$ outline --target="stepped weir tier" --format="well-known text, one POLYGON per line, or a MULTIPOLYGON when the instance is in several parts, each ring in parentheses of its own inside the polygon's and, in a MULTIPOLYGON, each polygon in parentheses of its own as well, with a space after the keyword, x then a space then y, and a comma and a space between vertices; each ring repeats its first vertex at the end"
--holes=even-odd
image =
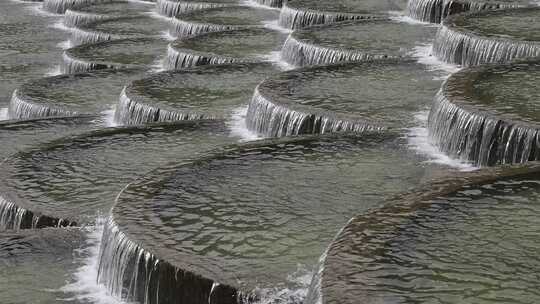
POLYGON ((0 303, 139 304, 188 304, 537 303, 540 298, 538 250, 540 227, 540 139, 537 107, 540 100, 540 5, 539 1, 341 0, 52 0, 22 1, 0 0, 0 265, 0 303))
POLYGON ((525 8, 521 9, 501 10, 492 12, 488 11, 454 16, 444 21, 436 36, 433 51, 437 57, 446 62, 468 66, 486 63, 503 63, 517 58, 536 57, 540 56, 540 37, 536 28, 540 19, 540 8, 525 8))
POLYGON ((289 37, 283 47, 281 57, 291 65, 300 66, 337 63, 343 61, 364 61, 372 59, 378 59, 396 57, 407 57, 413 52, 414 48, 423 43, 428 43, 437 29, 431 26, 421 26, 414 24, 406 24, 388 19, 379 19, 377 20, 363 20, 354 22, 342 22, 326 26, 314 26, 307 29, 294 31, 289 37))
POLYGON ((500 65, 488 65, 465 69, 451 76, 446 82, 434 100, 429 119, 429 130, 431 139, 444 151, 455 157, 470 161, 483 166, 496 164, 519 163, 540 159, 539 117, 536 113, 536 106, 540 97, 537 85, 540 79, 540 62, 535 61, 500 65))
POLYGON ((253 88, 266 77, 276 72, 276 67, 268 63, 253 63, 249 64, 236 64, 210 65, 196 69, 181 70, 168 72, 157 73, 147 78, 135 80, 125 88, 119 100, 115 113, 115 121, 125 124, 135 124, 170 121, 210 119, 218 119, 230 116, 234 110, 245 105, 246 101, 251 97, 253 88), (197 96, 196 101, 192 96, 197 96))
POLYGON ((286 38, 282 33, 262 28, 253 28, 249 29, 234 30, 216 33, 207 33, 184 39, 178 42, 174 42, 169 45, 164 65, 168 70, 188 68, 202 65, 215 64, 238 63, 249 63, 266 61, 272 52, 278 52, 280 46, 286 38))
POLYGON ((229 7, 219 7, 206 10, 204 15, 197 11, 193 11, 174 16, 170 33, 179 38, 197 35, 202 33, 215 32, 254 27, 262 27, 262 22, 267 21, 274 20, 278 17, 278 13, 273 10, 264 10, 243 6, 233 6, 229 7))
POLYGON ((286 136, 302 134, 319 134, 339 131, 366 132, 406 126, 410 124, 411 113, 417 112, 430 103, 433 95, 441 85, 435 73, 429 73, 424 66, 412 60, 388 60, 362 63, 349 63, 330 66, 314 67, 291 71, 268 78, 257 86, 249 107, 246 119, 248 128, 267 136, 286 136), (394 89, 390 92, 384 89, 388 84, 394 89), (412 91, 409 96, 403 96, 406 91, 412 91))

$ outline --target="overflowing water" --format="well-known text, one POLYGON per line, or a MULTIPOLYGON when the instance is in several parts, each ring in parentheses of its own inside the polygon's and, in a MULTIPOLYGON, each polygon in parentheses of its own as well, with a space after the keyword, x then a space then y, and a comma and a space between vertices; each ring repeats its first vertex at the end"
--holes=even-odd
POLYGON ((205 65, 222 64, 239 62, 243 61, 235 58, 220 57, 210 54, 203 54, 191 53, 190 50, 180 50, 176 49, 169 45, 167 49, 167 56, 164 63, 165 68, 169 70, 178 69, 182 69, 205 65))
POLYGON ((516 58, 536 57, 540 56, 540 44, 537 42, 518 41, 506 39, 495 39, 476 35, 454 29, 444 25, 438 31, 433 47, 433 52, 435 56, 448 63, 468 66, 477 65, 485 63, 504 63, 516 58))
POLYGON ((47 11, 52 13, 61 14, 65 13, 68 9, 83 6, 94 4, 110 2, 113 0, 43 0, 43 9, 47 11))
POLYGON ((487 166, 497 164, 523 163, 532 160, 540 159, 539 129, 506 121, 489 114, 465 109, 455 104, 439 91, 434 101, 428 120, 428 125, 430 140, 444 151, 453 157, 469 161, 478 166, 487 166))
POLYGON ((179 38, 183 38, 197 35, 205 33, 224 31, 236 29, 240 28, 236 26, 209 24, 188 22, 175 18, 172 19, 170 32, 175 36, 179 38))
POLYGON ((86 243, 83 247, 79 249, 77 253, 80 265, 73 274, 69 283, 61 287, 59 291, 72 295, 70 298, 62 299, 68 301, 77 300, 83 302, 89 301, 95 304, 123 304, 125 303, 109 293, 107 288, 96 280, 98 276, 100 252, 103 233, 106 220, 99 216, 95 224, 87 226, 84 229, 87 236, 86 243))
POLYGON ((10 119, 20 119, 41 118, 48 117, 65 116, 69 116, 76 115, 77 113, 47 105, 37 104, 31 101, 25 99, 19 95, 18 91, 15 91, 12 96, 8 111, 8 115, 10 119))
POLYGON ((408 0, 407 11, 408 15, 415 19, 426 22, 436 23, 440 23, 442 20, 450 15, 471 11, 478 11, 498 9, 520 7, 527 5, 527 1, 510 1, 506 2, 502 1, 501 2, 479 1, 461 1, 463 2, 448 0, 408 0))
POLYGON ((347 131, 362 133, 363 132, 382 130, 386 128, 366 121, 346 119, 324 113, 310 112, 299 110, 294 110, 289 107, 277 104, 269 100, 260 94, 257 88, 249 105, 246 121, 248 128, 261 134, 267 137, 279 137, 303 134, 322 134, 330 132, 347 131))
MULTIPOLYGON (((468 213, 467 203, 501 200, 489 191, 510 185, 507 181, 464 189, 456 197, 458 212, 444 206, 434 212, 408 209, 410 197, 402 192, 439 176, 450 176, 449 186, 487 175, 494 180, 508 173, 504 167, 486 171, 480 167, 540 160, 540 131, 536 112, 537 74, 514 65, 485 77, 467 66, 540 56, 534 8, 472 14, 441 20, 456 13, 522 6, 526 2, 458 2, 446 0, 410 0, 404 13, 404 1, 306 0, 202 0, 192 1, 158 0, 153 3, 109 0, 46 0, 34 5, 5 1, 0 6, 0 67, 0 151, 0 232, 36 235, 46 227, 56 227, 59 245, 68 226, 81 226, 86 242, 80 249, 59 246, 76 260, 34 249, 19 252, 0 234, 0 258, 11 255, 46 254, 56 258, 44 263, 56 283, 68 280, 64 287, 21 293, 20 299, 2 289, 20 290, 11 278, 23 278, 31 262, 4 268, 9 285, 0 284, 0 302, 64 301, 75 304, 181 303, 190 304, 292 304, 355 303, 382 290, 382 302, 400 302, 403 298, 424 300, 432 287, 443 293, 451 285, 452 293, 439 299, 453 303, 481 300, 487 302, 536 299, 534 274, 539 267, 529 253, 537 252, 533 229, 519 228, 512 239, 525 240, 518 243, 483 229, 512 215, 511 229, 522 219, 536 227, 531 207, 521 203, 538 196, 523 193, 538 188, 528 181, 511 199, 513 209, 501 205, 468 213), (386 199, 399 195, 406 202, 394 214, 386 199), (495 264, 489 280, 476 268, 480 260, 483 268, 495 264), (470 86, 448 93, 456 77, 470 86), (360 226, 346 220, 369 214, 360 226), (476 217, 470 224, 460 218, 466 214, 476 217), (511 273, 523 273, 522 278, 509 280, 511 273), (361 251, 375 243, 379 251, 361 251), (501 251, 502 264, 492 257, 501 251), (495 15, 485 22, 475 17, 495 15), (364 282, 372 293, 362 294, 364 282), (444 22, 439 28, 427 24, 444 22), (364 272, 363 265, 375 265, 364 272), (377 216, 379 210, 389 218, 377 216)), ((421 192, 437 197, 441 183, 421 192)), ((37 280, 49 275, 36 267, 37 280)), ((45 238, 36 242, 59 247, 45 238)))
POLYGON ((132 99, 126 95, 126 90, 124 89, 121 94, 114 114, 114 122, 118 124, 128 125, 131 124, 140 124, 154 122, 179 121, 180 120, 197 120, 205 118, 203 114, 177 112, 165 110, 155 106, 138 102, 132 99))
POLYGON ((286 5, 284 5, 281 10, 278 23, 282 27, 292 29, 304 28, 315 25, 335 23, 336 22, 348 20, 354 20, 367 19, 371 18, 370 16, 341 13, 333 13, 309 10, 303 10, 292 8, 286 5))
POLYGON ((173 17, 181 14, 188 13, 194 11, 211 8, 222 7, 229 5, 225 3, 198 2, 185 2, 181 1, 161 0, 156 0, 156 11, 160 14, 167 17, 173 17))

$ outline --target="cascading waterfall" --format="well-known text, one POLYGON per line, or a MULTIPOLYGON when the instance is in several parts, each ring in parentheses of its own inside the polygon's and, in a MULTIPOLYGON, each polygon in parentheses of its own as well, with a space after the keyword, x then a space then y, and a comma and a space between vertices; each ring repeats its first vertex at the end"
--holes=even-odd
POLYGON ((74 28, 78 26, 94 23, 98 21, 102 21, 108 18, 107 16, 103 15, 88 13, 81 12, 68 9, 65 13, 63 24, 67 27, 74 28))
POLYGON ((11 230, 32 229, 48 227, 63 227, 76 226, 76 223, 64 219, 54 218, 42 215, 38 215, 24 208, 20 207, 6 199, 0 196, 0 231, 7 230, 11 230))
POLYGON ((211 8, 223 7, 228 6, 228 4, 216 3, 207 3, 175 1, 165 0, 157 0, 156 6, 156 10, 160 15, 168 17, 172 17, 176 16, 180 14, 186 13, 197 10, 201 10, 211 8))
POLYGON ((172 18, 171 27, 170 33, 178 38, 184 38, 201 34, 206 33, 223 31, 239 29, 241 28, 237 26, 208 24, 200 23, 186 22, 176 18, 172 18))
POLYGON ((388 55, 373 55, 350 50, 338 49, 323 47, 297 40, 293 35, 290 35, 286 41, 281 51, 281 58, 289 64, 301 67, 301 66, 327 64, 335 63, 345 61, 360 61, 374 59, 388 58, 388 55))
POLYGON ((470 111, 452 103, 441 90, 435 98, 428 120, 429 139, 442 150, 454 157, 469 161, 478 166, 488 166, 500 164, 523 163, 527 161, 540 160, 540 128, 536 126, 528 126, 524 124, 503 120, 486 113, 470 111))
POLYGON ((115 112, 114 119, 116 123, 127 125, 132 125, 156 122, 176 121, 185 120, 189 120, 212 119, 213 117, 202 114, 190 113, 184 113, 165 110, 158 107, 138 102, 127 96, 126 92, 126 88, 124 88, 120 96, 115 112))
POLYGON ((119 38, 107 33, 83 30, 78 28, 73 28, 71 31, 71 36, 70 40, 73 46, 83 45, 86 44, 90 44, 107 41, 111 40, 114 38, 119 38))
POLYGON ((345 119, 329 114, 318 112, 310 113, 291 109, 287 107, 273 103, 259 93, 259 89, 256 87, 254 95, 249 105, 246 120, 247 127, 251 130, 268 137, 277 137, 290 136, 304 134, 322 134, 330 132, 347 131, 362 133, 363 132, 382 130, 386 128, 365 121, 350 119, 345 119))
POLYGON ((270 7, 277 8, 281 8, 283 5, 284 0, 255 0, 255 2, 261 5, 264 5, 270 7))
POLYGON ((111 68, 115 68, 115 66, 98 63, 88 62, 72 58, 72 57, 65 52, 63 54, 63 62, 60 69, 62 73, 67 74, 72 74, 91 71, 94 70, 106 69, 111 68))
POLYGON ((46 105, 37 104, 29 101, 24 97, 19 95, 19 91, 15 90, 12 95, 12 96, 8 110, 8 117, 11 119, 22 119, 43 118, 47 117, 68 116, 72 116, 78 114, 75 112, 59 109, 46 105))
POLYGON ((350 20, 370 19, 374 18, 373 16, 342 13, 335 13, 306 10, 300 10, 283 5, 279 18, 278 24, 285 28, 292 29, 296 29, 321 24, 327 24, 341 21, 350 20))
MULTIPOLYGON (((25 218, 27 218, 30 213, 26 210, 22 208, 17 207, 14 203, 8 201, 1 197, 0 198, 0 231, 5 230, 18 230, 22 228, 22 224, 25 218)), ((38 221, 32 216, 32 228, 36 226, 33 224, 38 221)))
POLYGON ((417 20, 434 23, 440 23, 445 18, 451 15, 469 11, 478 11, 495 9, 512 8, 522 7, 522 5, 510 2, 506 3, 492 3, 488 2, 466 1, 442 0, 409 0, 407 6, 407 12, 409 16, 417 20))
POLYGON ((93 4, 106 3, 114 1, 112 0, 43 0, 43 9, 51 13, 64 14, 68 9, 73 8, 91 5, 93 4))
POLYGON ((98 269, 98 283, 104 284, 113 296, 129 301, 137 301, 144 304, 154 304, 183 303, 188 304, 211 303, 232 303, 236 297, 236 291, 230 287, 219 284, 213 281, 180 269, 160 259, 131 240, 119 227, 112 216, 105 222, 100 251, 100 259, 98 269))
POLYGON ((164 62, 165 68, 169 70, 189 68, 204 65, 221 64, 241 62, 245 62, 245 60, 238 59, 225 57, 215 56, 211 54, 201 54, 193 53, 188 50, 184 51, 175 49, 169 45, 168 47, 167 56, 164 62))
POLYGON ((493 39, 480 37, 472 34, 460 32, 444 25, 438 31, 434 42, 433 51, 434 55, 445 62, 467 66, 471 66, 486 63, 502 63, 510 61, 517 58, 536 57, 540 56, 540 43, 505 39, 493 39))

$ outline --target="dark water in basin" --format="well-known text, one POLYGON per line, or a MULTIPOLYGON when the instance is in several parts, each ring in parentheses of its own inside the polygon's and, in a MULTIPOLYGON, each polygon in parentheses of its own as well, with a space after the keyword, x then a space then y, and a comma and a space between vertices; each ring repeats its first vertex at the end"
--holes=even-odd
POLYGON ((470 16, 457 17, 451 21, 459 28, 463 28, 483 36, 503 38, 509 38, 513 40, 518 40, 540 42, 540 8, 523 8, 525 9, 501 10, 497 12, 484 13, 470 16))
POLYGON ((540 93, 538 89, 538 83, 540 83, 540 64, 531 62, 511 65, 493 66, 481 69, 473 69, 463 77, 463 83, 451 88, 451 94, 457 96, 464 96, 465 101, 464 105, 469 105, 474 109, 487 111, 495 115, 529 123, 536 124, 540 124, 540 114, 537 107, 540 103, 540 93))
POLYGON ((368 303, 537 303, 540 298, 538 287, 540 260, 537 255, 540 245, 540 222, 537 215, 540 210, 540 182, 535 175, 521 179, 512 179, 463 189, 456 193, 433 201, 430 205, 406 214, 387 214, 387 217, 403 218, 397 224, 384 225, 375 221, 368 229, 371 238, 362 245, 347 245, 344 253, 354 254, 356 261, 363 261, 363 264, 348 260, 354 267, 348 267, 353 293, 350 298, 361 297, 368 303))
POLYGON ((287 36, 282 33, 266 29, 261 28, 259 29, 246 29, 204 34, 188 39, 173 43, 172 46, 175 48, 182 48, 191 51, 205 53, 209 53, 221 56, 253 60, 260 59, 274 51, 279 51, 287 36))
POLYGON ((402 10, 406 7, 406 1, 400 0, 383 1, 377 0, 357 1, 359 0, 341 0, 329 1, 307 0, 288 0, 288 5, 294 8, 310 9, 314 10, 347 13, 377 13, 402 10))
POLYGON ((226 25, 262 25, 262 21, 274 20, 278 18, 279 12, 274 10, 258 9, 247 7, 225 7, 221 8, 214 8, 201 11, 196 11, 189 13, 180 15, 176 18, 186 22, 203 23, 226 25))
POLYGON ((358 64, 350 63, 333 66, 307 68, 297 71, 292 71, 269 79, 259 87, 259 91, 268 98, 277 102, 286 104, 293 109, 297 106, 306 106, 329 111, 346 114, 352 114, 382 122, 388 125, 405 126, 411 123, 411 114, 430 104, 434 95, 440 87, 441 81, 437 79, 436 74, 427 70, 425 66, 419 64, 414 61, 368 63, 358 64))
POLYGON ((82 29, 88 31, 93 31, 111 34, 127 38, 130 37, 153 36, 159 36, 168 27, 168 22, 164 19, 153 17, 147 14, 146 15, 126 17, 120 17, 120 18, 102 21, 83 26, 82 29))
POLYGON ((240 284, 246 291, 255 288, 295 287, 284 286, 287 276, 299 264, 311 269, 340 226, 349 219, 350 215, 377 206, 383 198, 415 184, 437 172, 437 167, 419 164, 419 159, 407 152, 397 139, 367 136, 366 139, 347 138, 285 140, 238 150, 230 150, 224 154, 175 168, 169 168, 153 173, 150 182, 128 188, 121 194, 114 210, 115 220, 123 230, 145 247, 175 265, 184 266, 225 283, 240 284), (175 256, 176 251, 185 255, 181 260, 175 256))
MULTIPOLYGON (((83 247, 85 236, 83 232, 78 229, 67 230, 63 229, 45 229, 38 231, 10 232, 0 232, 0 297, 2 303, 19 304, 35 303, 50 304, 57 303, 63 298, 70 297, 59 290, 70 277, 77 267, 74 250, 83 247)), ((69 300, 61 303, 73 304, 84 303, 74 300, 69 300)))
POLYGON ((98 44, 86 45, 75 48, 68 51, 68 55, 78 60, 86 62, 104 63, 115 66, 122 65, 144 67, 148 68, 159 63, 159 58, 165 55, 168 42, 164 39, 152 38, 134 38, 132 39, 123 39, 100 43, 98 44))
POLYGON ((178 162, 185 158, 194 157, 199 153, 217 146, 234 142, 235 138, 229 136, 229 132, 222 122, 199 123, 182 123, 160 127, 108 129, 51 142, 11 157, 3 165, 1 183, 7 191, 25 201, 36 210, 62 217, 76 219, 81 222, 91 222, 99 211, 106 213, 113 204, 115 196, 127 183, 143 173, 168 162, 178 162))
POLYGON ((19 88, 19 97, 32 103, 41 104, 65 109, 79 113, 86 113, 97 114, 110 109, 116 103, 121 92, 124 86, 129 84, 130 80, 142 77, 145 71, 136 69, 116 69, 112 70, 104 70, 78 74, 57 76, 49 78, 45 78, 30 82, 19 88))
POLYGON ((386 54, 390 56, 406 56, 414 47, 430 41, 438 28, 431 26, 423 26, 416 24, 409 24, 395 21, 385 20, 380 21, 372 21, 350 22, 342 24, 325 26, 320 26, 298 31, 294 33, 293 37, 306 42, 319 46, 328 47, 338 49, 353 50, 377 54, 386 54))
POLYGON ((23 3, 7 1, 0 1, 0 108, 5 107, 11 96, 12 91, 19 85, 32 78, 38 78, 50 71, 61 61, 61 49, 56 46, 67 37, 67 33, 50 28, 53 24, 59 21, 60 17, 46 16, 38 12, 39 3, 23 3))
POLYGON ((138 2, 130 1, 114 1, 107 3, 102 3, 75 9, 70 9, 73 11, 88 13, 103 15, 119 15, 123 16, 130 15, 137 15, 144 12, 149 12, 153 6, 149 3, 138 2))
POLYGON ((266 77, 278 72, 271 64, 255 63, 253 64, 239 64, 208 66, 186 71, 166 72, 132 82, 127 91, 128 96, 146 104, 167 108, 171 110, 201 112, 213 117, 226 117, 237 107, 247 105, 252 97, 254 87, 266 77))

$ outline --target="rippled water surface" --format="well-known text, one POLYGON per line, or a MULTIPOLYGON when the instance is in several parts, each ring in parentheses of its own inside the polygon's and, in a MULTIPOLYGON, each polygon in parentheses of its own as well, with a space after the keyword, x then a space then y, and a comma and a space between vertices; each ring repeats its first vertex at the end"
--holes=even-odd
POLYGON ((86 45, 70 50, 69 55, 80 61, 91 62, 106 63, 114 65, 123 65, 144 66, 148 67, 152 65, 157 65, 161 56, 165 55, 168 42, 166 40, 155 38, 136 38, 132 39, 124 39, 111 41, 98 44, 86 45))
POLYGON ((536 175, 522 179, 502 180, 498 182, 465 188, 456 193, 439 199, 413 210, 405 216, 401 213, 385 215, 398 221, 389 221, 394 225, 386 226, 375 220, 366 226, 372 236, 356 242, 344 242, 343 253, 339 256, 344 259, 345 253, 354 254, 354 260, 344 262, 340 273, 349 272, 353 293, 347 298, 362 297, 369 303, 524 303, 537 303, 540 299, 538 288, 540 260, 536 254, 540 248, 540 222, 537 215, 540 210, 540 183, 536 175))
POLYGON ((511 10, 502 10, 497 12, 480 14, 475 16, 466 18, 462 17, 456 18, 453 21, 458 27, 466 29, 485 36, 505 38, 538 42, 540 39, 540 9, 532 8, 527 9, 511 10))
POLYGON ((537 86, 540 82, 540 64, 533 64, 527 65, 523 64, 510 67, 495 67, 488 69, 477 76, 472 85, 473 91, 471 92, 472 102, 485 109, 501 114, 507 115, 519 120, 534 123, 540 123, 540 114, 537 107, 540 103, 540 91, 537 86))
POLYGON ((6 161, 3 165, 1 185, 11 193, 26 201, 36 210, 40 210, 46 214, 75 219, 85 222, 91 221, 98 211, 105 212, 113 205, 116 194, 129 182, 141 174, 166 163, 194 157, 199 153, 216 146, 232 142, 236 139, 229 137, 222 123, 195 124, 187 123, 176 125, 166 125, 162 127, 115 129, 99 131, 76 137, 61 139, 14 156, 6 161))
POLYGON ((226 7, 222 8, 216 8, 203 11, 197 11, 185 14, 179 16, 179 19, 186 22, 202 23, 206 23, 224 25, 262 25, 262 21, 277 19, 279 12, 272 10, 258 9, 247 7, 226 7))
POLYGON ((237 107, 247 105, 251 98, 255 86, 269 75, 277 73, 277 69, 270 64, 236 64, 217 66, 209 66, 187 71, 167 72, 144 79, 134 81, 126 93, 131 97, 151 105, 163 106, 175 110, 201 112, 213 116, 225 116, 237 107))
POLYGON ((347 13, 352 12, 366 13, 373 12, 381 12, 403 10, 406 6, 406 1, 400 0, 381 1, 377 0, 360 1, 354 0, 340 0, 330 1, 308 0, 290 0, 289 3, 290 7, 306 8, 323 11, 334 11, 347 13))
POLYGON ((59 17, 45 15, 39 11, 39 4, 33 3, 23 3, 5 0, 0 2, 0 108, 8 103, 12 92, 19 85, 31 78, 39 78, 54 68, 61 60, 61 49, 56 45, 64 40, 68 34, 51 28, 53 24, 61 20, 59 17))
POLYGON ((238 278, 247 289, 271 287, 281 284, 298 263, 312 268, 330 240, 351 215, 376 206, 387 196, 398 192, 434 174, 436 167, 420 165, 416 156, 408 154, 395 139, 380 139, 366 140, 351 138, 309 139, 262 145, 230 152, 201 161, 156 173, 149 184, 136 184, 123 193, 115 210, 115 219, 132 236, 177 265, 189 265, 204 273, 210 273, 224 282, 235 282, 238 278), (188 260, 175 258, 176 251, 188 254, 188 260))
POLYGON ((434 95, 440 87, 441 81, 436 78, 436 74, 429 71, 422 65, 410 61, 401 63, 350 64, 308 69, 304 69, 300 72, 291 72, 280 77, 272 78, 263 85, 264 95, 268 93, 270 98, 289 103, 310 106, 325 110, 348 114, 353 114, 390 124, 395 124, 403 126, 411 122, 411 113, 417 111, 430 104, 434 95))
POLYGON ((309 43, 313 43, 317 46, 348 49, 378 54, 384 54, 394 56, 404 56, 414 48, 420 44, 428 42, 432 38, 436 31, 436 27, 407 24, 391 21, 363 21, 359 22, 347 23, 342 25, 320 26, 310 29, 298 31, 294 36, 309 43))
POLYGON ((184 48, 191 51, 207 53, 211 53, 216 55, 244 59, 253 59, 267 55, 271 52, 280 50, 280 45, 285 41, 286 37, 283 33, 260 28, 262 29, 251 29, 230 31, 206 34, 175 43, 172 47, 180 48, 184 48))

